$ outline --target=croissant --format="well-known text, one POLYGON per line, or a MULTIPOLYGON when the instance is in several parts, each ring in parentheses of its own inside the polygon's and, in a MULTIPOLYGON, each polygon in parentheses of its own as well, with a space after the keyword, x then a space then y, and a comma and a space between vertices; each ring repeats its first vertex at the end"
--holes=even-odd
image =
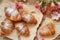
POLYGON ((13 21, 20 21, 21 20, 21 16, 17 10, 12 8, 7 7, 6 6, 4 10, 5 12, 5 16, 9 19, 13 21))
POLYGON ((16 23, 15 26, 16 30, 17 30, 19 35, 28 36, 29 36, 30 31, 29 30, 26 24, 22 22, 20 23, 16 23))
POLYGON ((55 31, 53 23, 49 23, 47 24, 42 27, 40 27, 39 32, 40 35, 45 37, 54 35, 55 33, 55 31))
POLYGON ((34 15, 30 14, 24 9, 20 9, 19 11, 22 16, 22 20, 26 22, 26 23, 30 23, 33 24, 31 23, 36 24, 37 22, 37 21, 34 15))
POLYGON ((10 19, 6 19, 2 22, 1 23, 1 34, 3 35, 7 35, 11 33, 13 31, 14 27, 12 21, 8 20, 10 19))

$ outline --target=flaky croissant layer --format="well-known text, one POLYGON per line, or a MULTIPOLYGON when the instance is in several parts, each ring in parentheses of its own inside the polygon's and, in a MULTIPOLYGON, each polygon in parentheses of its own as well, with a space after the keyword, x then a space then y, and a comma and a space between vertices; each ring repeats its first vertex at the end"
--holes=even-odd
POLYGON ((16 30, 18 31, 19 35, 29 36, 30 32, 27 26, 24 22, 19 22, 21 23, 16 23, 15 26, 16 30))
POLYGON ((36 24, 37 22, 37 21, 34 15, 33 15, 29 13, 28 12, 28 11, 24 9, 20 9, 19 11, 22 17, 23 18, 21 19, 27 23, 36 24))
POLYGON ((5 16, 9 19, 13 21, 20 21, 21 20, 21 16, 17 10, 12 8, 6 7, 5 10, 5 16))
POLYGON ((53 23, 49 23, 39 29, 39 33, 40 35, 45 37, 50 36, 55 34, 55 31, 53 23))
POLYGON ((7 35, 11 33, 13 31, 14 27, 12 21, 8 20, 10 19, 5 19, 1 24, 1 34, 3 35, 7 35))

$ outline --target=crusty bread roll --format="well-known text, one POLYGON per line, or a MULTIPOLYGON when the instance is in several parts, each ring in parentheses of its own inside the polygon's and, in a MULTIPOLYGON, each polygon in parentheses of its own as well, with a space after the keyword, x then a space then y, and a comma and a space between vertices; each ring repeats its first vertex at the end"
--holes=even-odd
POLYGON ((27 26, 24 22, 19 22, 21 23, 16 23, 15 26, 16 30, 17 30, 19 35, 28 36, 29 36, 30 32, 27 26))
POLYGON ((4 12, 5 10, 5 14, 7 18, 13 21, 20 21, 21 20, 21 16, 17 10, 9 7, 5 7, 4 12))
POLYGON ((45 20, 42 24, 42 25, 39 29, 39 34, 44 37, 46 37, 51 36, 55 34, 55 31, 53 21, 46 19, 48 20, 45 20))
POLYGON ((10 19, 4 19, 6 20, 2 21, 1 26, 1 35, 7 35, 11 33, 13 31, 14 27, 12 21, 8 20, 10 19))

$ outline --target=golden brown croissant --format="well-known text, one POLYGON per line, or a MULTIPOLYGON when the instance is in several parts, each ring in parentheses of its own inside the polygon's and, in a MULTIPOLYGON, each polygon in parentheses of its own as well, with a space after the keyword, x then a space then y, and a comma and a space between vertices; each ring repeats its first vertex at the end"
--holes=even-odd
POLYGON ((50 36, 55 34, 55 31, 53 23, 49 23, 47 24, 42 27, 40 27, 39 31, 40 35, 45 37, 50 36))
POLYGON ((25 23, 21 22, 22 23, 17 23, 16 22, 15 27, 19 34, 25 36, 29 36, 30 31, 29 30, 25 23))
POLYGON ((10 19, 5 19, 1 24, 1 34, 3 35, 7 35, 11 33, 13 31, 14 27, 12 21, 8 20, 10 19))
POLYGON ((30 14, 25 10, 24 9, 20 9, 20 12, 22 16, 22 20, 28 23, 31 23, 36 24, 37 22, 36 17, 35 19, 34 15, 30 14))
POLYGON ((4 9, 6 17, 13 21, 20 21, 21 20, 21 16, 17 10, 12 8, 9 8, 5 7, 5 11, 4 9))

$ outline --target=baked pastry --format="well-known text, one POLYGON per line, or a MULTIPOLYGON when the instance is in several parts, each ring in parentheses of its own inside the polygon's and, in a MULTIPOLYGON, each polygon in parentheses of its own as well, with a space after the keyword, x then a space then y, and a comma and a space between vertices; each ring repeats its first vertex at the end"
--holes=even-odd
POLYGON ((9 19, 13 21, 20 21, 21 20, 21 16, 17 10, 9 7, 5 7, 4 12, 5 10, 5 16, 9 19))
POLYGON ((31 23, 36 24, 37 22, 37 21, 33 15, 31 14, 23 14, 22 17, 23 21, 28 22, 26 23, 30 23, 33 24, 31 23))
POLYGON ((17 30, 19 35, 28 36, 29 36, 29 32, 30 33, 28 28, 26 24, 22 22, 20 23, 16 23, 15 26, 16 30, 17 30))
POLYGON ((30 23, 33 24, 31 23, 36 24, 37 22, 37 21, 35 17, 33 16, 35 15, 30 14, 25 10, 24 9, 20 9, 20 11, 19 11, 22 16, 22 20, 26 22, 26 23, 30 23))
POLYGON ((46 37, 54 35, 55 33, 54 25, 51 21, 49 22, 45 21, 48 23, 46 24, 45 22, 45 25, 41 26, 39 29, 39 34, 44 37, 46 37))
POLYGON ((6 19, 2 22, 1 23, 1 34, 3 35, 7 35, 11 33, 13 31, 14 27, 12 21, 8 20, 10 19, 6 19))

